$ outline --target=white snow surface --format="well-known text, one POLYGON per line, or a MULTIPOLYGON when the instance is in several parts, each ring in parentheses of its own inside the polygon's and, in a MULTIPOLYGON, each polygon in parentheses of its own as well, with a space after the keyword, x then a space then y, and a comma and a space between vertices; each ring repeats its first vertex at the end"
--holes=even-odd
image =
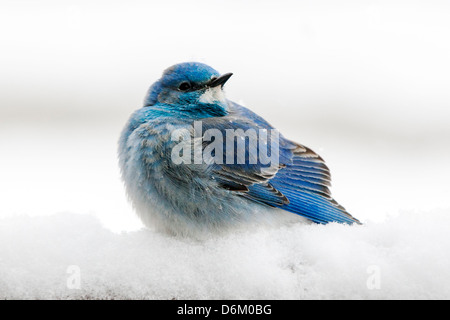
POLYGON ((135 231, 116 233, 104 228, 98 219, 88 214, 63 213, 47 216, 28 217, 24 215, 0 219, 0 299, 389 299, 450 299, 450 219, 449 210, 437 210, 429 212, 405 212, 381 222, 369 222, 361 226, 300 224, 273 228, 252 228, 200 241, 194 239, 175 237, 145 229, 135 231), (73 266, 79 270, 79 288, 68 285, 72 275, 73 266))

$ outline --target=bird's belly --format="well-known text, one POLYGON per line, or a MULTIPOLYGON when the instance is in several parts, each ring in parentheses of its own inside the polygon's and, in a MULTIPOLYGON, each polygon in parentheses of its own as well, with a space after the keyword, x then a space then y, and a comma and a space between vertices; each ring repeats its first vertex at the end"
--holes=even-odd
POLYGON ((152 228, 173 234, 200 237, 221 234, 232 229, 244 229, 250 226, 254 228, 259 225, 268 226, 279 226, 295 222, 305 221, 305 219, 295 214, 290 213, 283 210, 262 205, 253 202, 227 190, 218 190, 202 188, 194 183, 191 187, 169 188, 163 188, 155 181, 149 179, 140 186, 136 191, 133 203, 140 218, 147 227, 152 228))

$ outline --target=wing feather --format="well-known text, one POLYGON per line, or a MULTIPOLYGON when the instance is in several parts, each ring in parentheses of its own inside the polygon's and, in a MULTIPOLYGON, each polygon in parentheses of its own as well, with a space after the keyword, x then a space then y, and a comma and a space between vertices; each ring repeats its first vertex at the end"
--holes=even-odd
MULTIPOLYGON (((250 200, 267 206, 276 207, 301 215, 317 223, 326 223, 334 221, 344 223, 360 223, 353 217, 340 205, 332 197, 329 188, 331 184, 331 176, 330 171, 322 158, 310 148, 286 139, 281 134, 277 146, 279 150, 279 164, 276 168, 259 163, 251 164, 247 163, 239 165, 235 164, 211 164, 211 175, 223 188, 250 200)), ((263 119, 244 107, 233 104, 231 115, 211 120, 206 119, 203 123, 205 130, 209 128, 219 128, 224 134, 227 129, 245 129, 252 128, 272 129, 274 128, 263 119)), ((245 159, 251 159, 247 153, 245 159)), ((250 152, 247 147, 246 153, 250 152)))

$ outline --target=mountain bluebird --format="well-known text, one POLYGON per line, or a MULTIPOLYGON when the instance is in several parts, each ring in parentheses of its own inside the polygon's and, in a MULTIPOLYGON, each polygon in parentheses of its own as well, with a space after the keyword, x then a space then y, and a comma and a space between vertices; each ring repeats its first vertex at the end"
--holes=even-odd
POLYGON ((223 89, 225 82, 231 77, 232 73, 220 74, 210 66, 195 62, 176 64, 165 70, 161 78, 150 87, 142 108, 134 112, 123 130, 119 142, 119 162, 128 197, 145 225, 159 228, 174 234, 194 234, 205 231, 216 232, 238 225, 250 225, 259 221, 275 223, 293 220, 307 220, 322 224, 333 222, 352 224, 360 223, 330 196, 330 173, 322 158, 309 148, 286 139, 264 119, 248 109, 226 98, 223 89))

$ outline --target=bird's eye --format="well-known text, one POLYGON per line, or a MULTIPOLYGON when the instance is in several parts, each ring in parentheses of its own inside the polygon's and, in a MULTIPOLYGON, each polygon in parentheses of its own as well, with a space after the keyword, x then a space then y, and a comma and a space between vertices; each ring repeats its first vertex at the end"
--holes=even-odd
POLYGON ((179 85, 178 89, 181 91, 186 91, 190 89, 191 88, 191 84, 188 82, 183 82, 179 85))

